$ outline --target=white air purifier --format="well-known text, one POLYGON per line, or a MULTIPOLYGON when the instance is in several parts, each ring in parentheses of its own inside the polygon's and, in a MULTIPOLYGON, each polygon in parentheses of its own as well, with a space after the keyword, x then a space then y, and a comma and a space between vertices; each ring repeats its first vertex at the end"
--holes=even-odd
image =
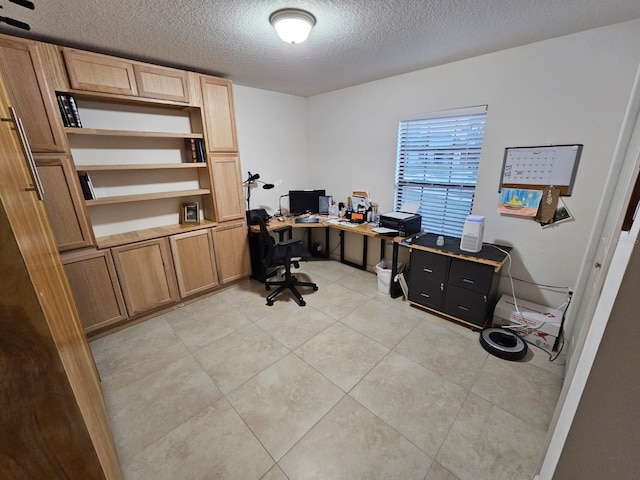
POLYGON ((482 248, 485 217, 480 215, 468 215, 465 221, 460 246, 460 250, 475 253, 480 252, 482 248))

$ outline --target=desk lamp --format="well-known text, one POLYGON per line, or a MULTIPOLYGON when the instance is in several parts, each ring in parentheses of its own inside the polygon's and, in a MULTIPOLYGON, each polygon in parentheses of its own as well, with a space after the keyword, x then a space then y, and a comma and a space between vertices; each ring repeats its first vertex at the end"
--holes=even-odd
POLYGON ((273 189, 275 184, 266 183, 259 180, 260 176, 259 174, 251 174, 251 172, 248 172, 248 177, 243 183, 247 188, 247 210, 249 211, 251 210, 250 206, 250 202, 251 190, 252 186, 256 186, 258 184, 262 184, 262 189, 273 189))

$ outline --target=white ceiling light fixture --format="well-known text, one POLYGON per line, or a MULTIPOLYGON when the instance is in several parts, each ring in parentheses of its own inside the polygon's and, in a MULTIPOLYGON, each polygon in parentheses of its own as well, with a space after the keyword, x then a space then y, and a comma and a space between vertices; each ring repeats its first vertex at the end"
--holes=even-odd
POLYGON ((286 8, 273 12, 268 19, 275 29, 279 37, 284 41, 288 43, 296 44, 304 42, 307 38, 316 21, 315 17, 310 13, 304 10, 292 8, 286 8))

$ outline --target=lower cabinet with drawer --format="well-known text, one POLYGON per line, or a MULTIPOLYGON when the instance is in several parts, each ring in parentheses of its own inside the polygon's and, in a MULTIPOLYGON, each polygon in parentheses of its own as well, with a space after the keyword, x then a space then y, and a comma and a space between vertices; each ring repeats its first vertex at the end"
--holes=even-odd
POLYGON ((426 250, 411 248, 409 292, 408 299, 412 304, 467 324, 475 328, 482 328, 495 306, 498 291, 499 271, 502 266, 502 261, 485 263, 483 259, 463 256, 444 251, 440 252, 434 249, 426 250))

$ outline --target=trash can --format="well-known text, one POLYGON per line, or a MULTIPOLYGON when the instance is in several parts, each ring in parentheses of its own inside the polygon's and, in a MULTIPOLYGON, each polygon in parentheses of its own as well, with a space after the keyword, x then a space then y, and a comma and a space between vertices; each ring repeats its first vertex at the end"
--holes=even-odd
MULTIPOLYGON (((378 291, 385 294, 389 295, 392 281, 392 264, 391 260, 383 259, 375 266, 378 282, 378 291)), ((404 271, 404 265, 399 262, 397 270, 398 273, 404 271)))

